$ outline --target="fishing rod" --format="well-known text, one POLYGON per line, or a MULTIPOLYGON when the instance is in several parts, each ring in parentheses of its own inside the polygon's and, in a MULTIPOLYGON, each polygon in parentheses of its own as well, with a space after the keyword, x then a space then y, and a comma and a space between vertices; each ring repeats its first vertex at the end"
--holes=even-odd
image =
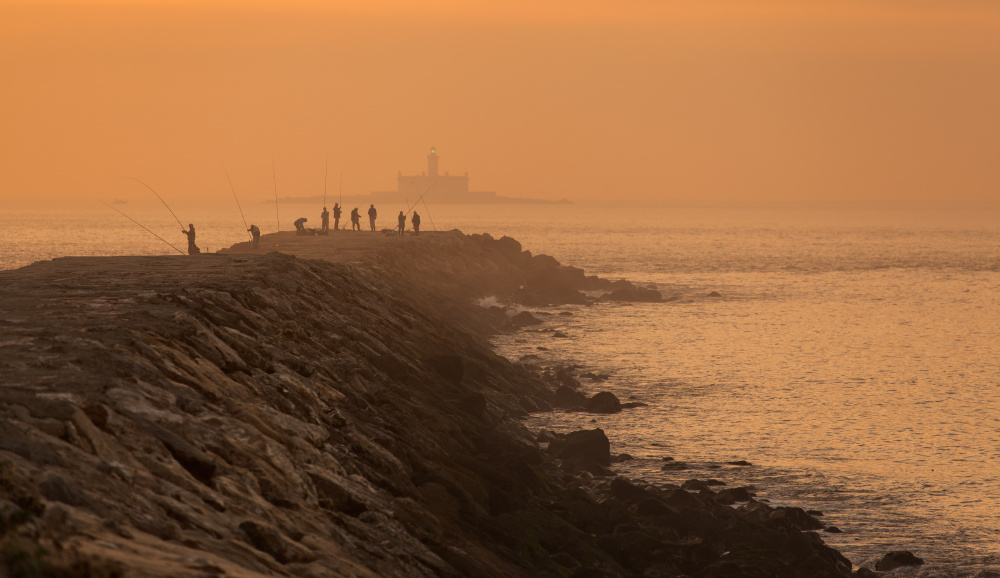
POLYGON ((137 225, 168 245, 183 255, 186 254, 178 248, 167 241, 134 219, 127 215, 123 212, 111 205, 103 201, 100 202, 105 205, 114 210, 123 216, 127 218, 137 225))
POLYGON ((144 182, 136 178, 132 177, 125 177, 138 182, 145 186, 159 199, 172 215, 178 223, 183 230, 185 227, 184 225, 166 203, 163 199, 154 189, 144 182))
POLYGON ((441 177, 437 177, 422 195, 415 201, 414 205, 410 206, 409 207, 406 213, 408 215, 414 206, 421 201, 424 197, 436 184, 441 177))
POLYGON ((433 230, 436 232, 436 226, 434 222, 432 217, 429 212, 429 208, 427 206, 425 201, 423 201, 423 205, 427 214, 431 221, 433 230))
POLYGON ((276 184, 276 174, 273 157, 272 159, 272 173, 274 185, 275 204, 276 214, 276 221, 277 231, 281 232, 280 231, 280 221, 278 215, 278 200, 276 184))
POLYGON ((252 237, 250 233, 244 216, 234 187, 230 177, 227 170, 224 165, 224 170, 230 185, 239 210, 244 223, 244 229, 247 230, 248 239, 252 244, 252 237))
POLYGON ((327 155, 325 168, 324 183, 324 197, 323 204, 324 210, 326 207, 327 192, 328 170, 328 155, 327 155))

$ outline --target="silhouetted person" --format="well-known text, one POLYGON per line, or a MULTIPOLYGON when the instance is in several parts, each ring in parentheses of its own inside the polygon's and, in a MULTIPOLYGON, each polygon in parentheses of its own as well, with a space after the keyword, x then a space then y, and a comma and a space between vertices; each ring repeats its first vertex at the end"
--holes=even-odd
POLYGON ((327 233, 329 229, 329 213, 326 207, 324 207, 321 216, 321 228, 324 233, 327 233))
POLYGON ((334 231, 339 230, 339 222, 341 215, 342 211, 339 203, 335 203, 333 210, 334 222, 334 231))
POLYGON ((197 246, 195 242, 196 235, 195 228, 193 224, 189 224, 189 230, 181 229, 182 233, 186 234, 188 241, 188 251, 189 255, 199 254, 200 250, 197 246))
POLYGON ((255 224, 251 224, 250 228, 247 230, 252 234, 251 248, 256 248, 259 246, 260 230, 255 224))
POLYGON ((359 210, 356 206, 351 213, 352 231, 354 230, 361 231, 360 222, 360 217, 359 210))
POLYGON ((368 214, 370 221, 371 232, 375 232, 376 230, 375 221, 376 223, 377 211, 372 203, 369 210, 368 209, 368 214))
POLYGON ((304 223, 307 222, 307 218, 303 217, 298 219, 294 221, 294 226, 295 224, 297 234, 305 234, 305 230, 304 223))
POLYGON ((411 220, 415 235, 419 235, 419 228, 421 219, 418 213, 415 210, 412 215, 411 220))
POLYGON ((398 225, 399 235, 403 237, 405 230, 406 218, 402 210, 401 210, 398 216, 398 225))

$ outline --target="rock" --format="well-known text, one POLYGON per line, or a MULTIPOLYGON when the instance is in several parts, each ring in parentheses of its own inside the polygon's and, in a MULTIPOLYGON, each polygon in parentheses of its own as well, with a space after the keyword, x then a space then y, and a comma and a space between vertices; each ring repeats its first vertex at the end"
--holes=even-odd
POLYGON ((608 392, 599 392, 587 401, 585 407, 586 411, 592 413, 610 414, 619 413, 622 409, 621 404, 617 397, 612 393, 608 392))
POLYGON ((558 313, 558 315, 563 316, 573 316, 573 313, 569 311, 562 311, 558 313))
POLYGON ((494 247, 500 252, 510 257, 517 256, 522 252, 522 246, 518 241, 508 236, 503 236, 495 242, 494 247))
POLYGON ((923 565, 924 561, 908 551, 891 551, 884 555, 875 566, 875 570, 882 572, 890 571, 903 566, 916 566, 923 565))
POLYGON ((310 550, 286 537, 273 527, 253 521, 245 521, 238 526, 246 533, 254 547, 261 551, 271 555, 274 559, 283 564, 296 563, 307 563, 316 560, 317 556, 310 550))
POLYGON ((691 479, 684 482, 681 486, 681 488, 687 491, 691 492, 710 491, 709 485, 700 480, 695 479, 691 479))
POLYGON ((565 338, 563 339, 569 338, 569 335, 561 331, 557 331, 553 333, 552 337, 555 338, 565 338))
POLYGON ((689 465, 685 462, 679 461, 674 461, 672 460, 665 463, 661 466, 661 471, 679 471, 688 469, 689 465))
POLYGON ((600 297, 599 301, 628 302, 663 302, 662 296, 659 291, 637 287, 631 287, 629 288, 617 289, 600 297))
POLYGON ((555 390, 551 403, 553 407, 568 409, 574 409, 583 408, 588 402, 585 395, 568 387, 565 385, 561 385, 555 390))
POLYGON ((450 354, 448 355, 438 355, 429 359, 428 362, 431 367, 436 373, 450 382, 456 384, 461 383, 464 373, 464 363, 463 358, 457 355, 450 354))
POLYGON ((521 311, 510 318, 511 323, 516 327, 523 327, 540 324, 543 322, 527 311, 521 311))
POLYGON ((713 291, 709 293, 708 292, 707 297, 717 298, 721 298, 722 296, 721 294, 716 291, 713 291))
POLYGON ((832 533, 843 533, 843 531, 837 527, 832 525, 831 526, 827 526, 824 530, 825 532, 832 533))
POLYGON ((633 460, 635 458, 631 455, 626 453, 621 453, 611 459, 615 463, 619 463, 633 460))
POLYGON ((866 567, 860 567, 856 572, 855 570, 854 576, 858 578, 878 578, 879 574, 866 567))
POLYGON ((627 402, 621 404, 621 409, 630 409, 642 407, 647 407, 649 404, 642 402, 627 402))
POLYGON ((794 507, 778 507, 771 512, 768 517, 771 522, 781 527, 792 529, 796 529, 804 531, 819 530, 823 528, 823 524, 813 517, 805 513, 802 508, 794 507))
POLYGON ((749 462, 744 460, 738 460, 736 461, 732 461, 724 462, 728 465, 739 466, 749 466, 753 465, 749 462))
POLYGON ((610 466, 610 443, 603 430, 598 428, 591 430, 581 430, 569 433, 564 437, 551 442, 548 449, 549 453, 557 458, 565 460, 589 460, 603 466, 610 466))
POLYGON ((755 494, 745 487, 737 487, 733 488, 729 488, 719 491, 714 498, 717 502, 728 505, 738 502, 749 502, 755 494))

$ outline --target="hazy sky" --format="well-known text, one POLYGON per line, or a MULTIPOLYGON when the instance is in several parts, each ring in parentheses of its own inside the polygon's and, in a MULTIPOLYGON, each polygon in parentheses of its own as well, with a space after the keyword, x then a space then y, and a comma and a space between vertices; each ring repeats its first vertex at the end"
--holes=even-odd
POLYGON ((280 196, 305 196, 323 193, 324 159, 329 158, 331 188, 343 177, 345 195, 394 188, 397 171, 420 173, 432 144, 441 155, 441 171, 470 174, 472 188, 510 196, 582 199, 651 199, 671 201, 908 200, 1000 201, 1000 3, 993 0, 778 0, 621 0, 539 2, 395 1, 322 2, 270 0, 50 2, 0 0, 0 196, 5 199, 110 199, 149 194, 124 176, 139 177, 172 198, 228 198, 225 165, 242 197, 257 201, 273 195, 272 158, 280 196))

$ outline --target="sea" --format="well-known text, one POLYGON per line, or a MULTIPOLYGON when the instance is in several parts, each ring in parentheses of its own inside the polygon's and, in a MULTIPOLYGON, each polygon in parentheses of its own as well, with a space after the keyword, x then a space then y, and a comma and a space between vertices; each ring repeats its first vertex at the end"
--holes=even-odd
MULTIPOLYGON (((927 561, 923 567, 896 570, 894 576, 1000 576, 1000 206, 836 205, 725 205, 632 204, 607 202, 542 205, 422 205, 423 228, 515 237, 524 248, 610 279, 624 279, 659 290, 669 301, 651 304, 605 303, 530 309, 544 324, 493 339, 495 348, 512 361, 543 366, 570 365, 599 377, 581 379, 586 392, 610 391, 622 400, 648 404, 613 415, 560 412, 537 414, 526 420, 530 429, 564 431, 601 427, 611 440, 613 454, 629 454, 633 459, 613 465, 619 473, 654 484, 678 484, 688 479, 718 479, 731 486, 750 486, 761 501, 821 511, 821 521, 842 531, 820 535, 859 566, 870 566, 889 550, 908 550, 927 561)), ((0 215, 0 269, 67 255, 175 254, 187 247, 177 219, 156 201, 72 208, 13 208, 0 215)), ((258 223, 265 235, 303 215, 318 220, 319 207, 287 204, 277 216, 273 204, 255 203, 242 206, 175 207, 187 222, 197 223, 199 245, 206 253, 246 240, 244 220, 258 223)), ((393 216, 401 207, 384 207, 381 213, 393 216)))

